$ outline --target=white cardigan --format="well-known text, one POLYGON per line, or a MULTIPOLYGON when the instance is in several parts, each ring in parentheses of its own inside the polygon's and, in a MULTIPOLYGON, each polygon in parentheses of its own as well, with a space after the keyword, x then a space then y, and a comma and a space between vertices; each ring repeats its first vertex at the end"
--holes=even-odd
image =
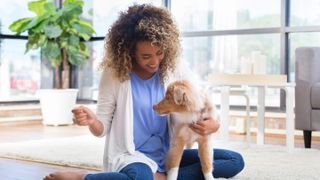
MULTIPOLYGON (((104 71, 100 80, 98 101, 97 108, 97 119, 102 122, 104 126, 103 132, 100 137, 106 136, 105 139, 105 145, 103 161, 104 171, 109 172, 118 172, 127 165, 134 162, 141 162, 147 164, 151 169, 154 174, 158 168, 157 163, 140 152, 136 151, 133 139, 133 110, 131 86, 130 80, 121 83, 114 75, 110 69, 104 71)), ((176 79, 188 79, 192 81, 190 77, 195 77, 189 69, 184 66, 180 66, 177 69, 175 74, 171 76, 170 80, 166 84, 176 79)))

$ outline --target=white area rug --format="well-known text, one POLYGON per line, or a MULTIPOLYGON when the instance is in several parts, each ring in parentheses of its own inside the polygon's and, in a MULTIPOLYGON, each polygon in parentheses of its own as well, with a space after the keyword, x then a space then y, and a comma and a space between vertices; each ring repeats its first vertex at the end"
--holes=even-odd
MULTIPOLYGON (((239 152, 244 156, 246 166, 242 172, 232 179, 269 180, 313 180, 320 179, 320 150, 312 149, 303 149, 297 148, 291 152, 287 152, 285 147, 281 146, 267 145, 261 146, 251 145, 249 148, 247 145, 233 142, 227 143, 215 142, 217 148, 225 148, 239 152)), ((6 157, 54 164, 93 169, 101 169, 103 150, 103 146, 104 140, 90 136, 77 136, 79 137, 40 140, 17 143, 10 143, 0 144, 0 157, 6 157)))

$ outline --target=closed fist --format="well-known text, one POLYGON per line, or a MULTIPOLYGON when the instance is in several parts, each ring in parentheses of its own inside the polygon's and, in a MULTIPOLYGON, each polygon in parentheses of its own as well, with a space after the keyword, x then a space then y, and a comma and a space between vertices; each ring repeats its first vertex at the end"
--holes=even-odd
POLYGON ((73 118, 74 123, 81 126, 87 126, 93 124, 97 119, 95 114, 88 108, 84 106, 81 106, 74 108, 72 111, 74 117, 73 118))

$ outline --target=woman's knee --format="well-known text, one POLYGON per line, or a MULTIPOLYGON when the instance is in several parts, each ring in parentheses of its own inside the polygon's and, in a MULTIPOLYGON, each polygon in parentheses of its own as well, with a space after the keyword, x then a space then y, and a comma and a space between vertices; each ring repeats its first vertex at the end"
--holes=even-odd
POLYGON ((128 177, 128 179, 135 180, 153 180, 153 174, 151 168, 147 165, 143 163, 137 162, 138 163, 133 163, 128 165, 121 170, 120 173, 126 174, 128 177))
POLYGON ((232 175, 233 173, 232 177, 236 175, 241 172, 244 168, 245 164, 243 157, 240 153, 236 152, 234 152, 232 160, 234 163, 234 167, 233 171, 232 175))

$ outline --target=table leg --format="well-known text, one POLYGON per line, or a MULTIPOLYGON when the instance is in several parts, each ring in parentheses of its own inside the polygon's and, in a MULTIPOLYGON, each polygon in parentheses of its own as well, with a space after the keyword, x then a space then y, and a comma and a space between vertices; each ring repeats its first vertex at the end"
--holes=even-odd
POLYGON ((245 96, 244 96, 246 100, 246 124, 245 122, 246 126, 246 138, 247 144, 250 144, 251 140, 250 141, 251 137, 250 139, 251 135, 251 129, 250 131, 251 126, 250 113, 250 102, 249 97, 246 93, 245 96))
POLYGON ((264 143, 264 138, 265 120, 265 88, 266 90, 265 86, 259 86, 258 89, 258 95, 257 112, 257 145, 263 145, 264 143))
POLYGON ((285 88, 286 94, 286 143, 288 150, 292 150, 294 147, 294 87, 287 87, 285 88))
POLYGON ((229 140, 229 111, 230 107, 229 106, 230 88, 229 86, 225 86, 221 87, 221 105, 220 126, 220 139, 225 141, 229 140))

